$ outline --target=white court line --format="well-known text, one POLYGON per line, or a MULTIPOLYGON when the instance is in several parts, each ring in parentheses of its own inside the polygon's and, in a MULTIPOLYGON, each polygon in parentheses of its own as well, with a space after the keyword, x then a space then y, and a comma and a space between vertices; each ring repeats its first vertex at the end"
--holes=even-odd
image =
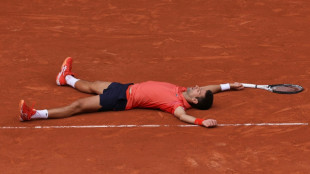
MULTIPOLYGON (((24 126, 16 126, 18 127, 10 126, 4 126, 0 127, 0 129, 54 129, 73 128, 129 128, 140 127, 145 128, 164 127, 198 127, 198 125, 82 125, 78 126, 28 126, 30 127, 24 126)), ((242 124, 218 124, 217 126, 223 127, 226 126, 297 126, 308 125, 308 123, 246 123, 242 124)))

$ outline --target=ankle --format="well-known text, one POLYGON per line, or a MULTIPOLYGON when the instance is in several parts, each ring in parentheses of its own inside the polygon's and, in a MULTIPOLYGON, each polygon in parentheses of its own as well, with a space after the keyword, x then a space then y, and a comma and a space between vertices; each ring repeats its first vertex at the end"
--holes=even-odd
POLYGON ((36 110, 36 113, 30 118, 33 119, 47 119, 48 117, 48 110, 36 110))
POLYGON ((75 88, 75 85, 77 81, 78 81, 80 80, 71 75, 67 75, 65 78, 67 84, 72 87, 75 88))

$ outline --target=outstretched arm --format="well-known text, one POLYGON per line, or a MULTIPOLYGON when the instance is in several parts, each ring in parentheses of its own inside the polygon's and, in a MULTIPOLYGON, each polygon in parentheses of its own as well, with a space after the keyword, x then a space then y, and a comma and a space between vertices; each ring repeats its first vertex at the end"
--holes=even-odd
MULTIPOLYGON (((209 86, 204 86, 202 87, 203 89, 212 91, 213 95, 215 93, 222 92, 222 90, 221 85, 207 85, 209 86)), ((242 90, 244 88, 242 84, 237 82, 233 83, 229 83, 229 89, 225 89, 228 90, 242 90)))
POLYGON ((180 106, 175 110, 174 115, 180 119, 182 121, 192 124, 196 124, 201 125, 207 127, 215 127, 217 125, 217 121, 212 119, 203 120, 198 118, 198 119, 194 117, 187 114, 186 113, 183 107, 180 106))

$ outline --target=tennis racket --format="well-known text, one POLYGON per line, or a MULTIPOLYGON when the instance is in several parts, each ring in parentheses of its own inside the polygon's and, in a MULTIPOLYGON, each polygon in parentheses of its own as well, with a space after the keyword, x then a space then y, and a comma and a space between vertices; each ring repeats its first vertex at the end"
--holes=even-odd
POLYGON ((267 90, 271 92, 282 94, 295 94, 303 91, 303 87, 298 85, 290 84, 280 84, 268 85, 264 85, 250 84, 242 83, 243 86, 247 88, 254 88, 267 90))

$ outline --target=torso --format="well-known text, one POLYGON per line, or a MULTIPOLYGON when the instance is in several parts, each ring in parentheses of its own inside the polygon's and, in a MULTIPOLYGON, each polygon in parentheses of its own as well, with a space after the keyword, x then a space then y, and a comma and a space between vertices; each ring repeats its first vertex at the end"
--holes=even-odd
POLYGON ((180 106, 184 107, 185 110, 191 107, 185 99, 182 93, 187 88, 164 82, 148 81, 146 82, 138 83, 130 86, 127 90, 127 97, 128 103, 127 101, 126 109, 139 108, 146 108, 159 109, 173 114, 175 109, 180 106))

